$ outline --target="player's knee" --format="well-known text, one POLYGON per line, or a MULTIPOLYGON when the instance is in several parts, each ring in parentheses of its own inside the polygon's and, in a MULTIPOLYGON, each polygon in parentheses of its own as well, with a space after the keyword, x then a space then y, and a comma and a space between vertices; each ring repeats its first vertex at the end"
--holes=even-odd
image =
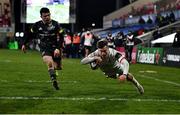
POLYGON ((53 62, 51 61, 48 62, 48 67, 51 68, 53 67, 53 62))
POLYGON ((132 81, 133 80, 133 76, 132 75, 128 73, 127 77, 125 78, 129 81, 132 81))

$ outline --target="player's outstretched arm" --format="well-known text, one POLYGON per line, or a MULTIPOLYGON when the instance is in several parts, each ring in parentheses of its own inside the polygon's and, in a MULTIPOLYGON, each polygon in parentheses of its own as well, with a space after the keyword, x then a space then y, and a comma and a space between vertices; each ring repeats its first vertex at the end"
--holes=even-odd
POLYGON ((95 58, 93 57, 86 57, 81 60, 81 64, 88 64, 95 61, 95 58))
POLYGON ((81 60, 81 64, 88 64, 92 62, 96 62, 95 61, 99 63, 100 62, 103 60, 101 58, 97 56, 91 57, 88 56, 86 57, 81 60))

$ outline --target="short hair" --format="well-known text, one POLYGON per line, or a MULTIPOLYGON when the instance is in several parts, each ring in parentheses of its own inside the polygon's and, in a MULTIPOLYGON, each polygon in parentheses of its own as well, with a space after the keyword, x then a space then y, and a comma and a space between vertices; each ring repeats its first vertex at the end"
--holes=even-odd
POLYGON ((103 40, 99 40, 97 43, 97 48, 102 48, 108 45, 108 41, 105 39, 101 39, 103 40))
POLYGON ((42 15, 42 13, 50 13, 50 10, 46 7, 44 7, 40 9, 40 15, 42 15))

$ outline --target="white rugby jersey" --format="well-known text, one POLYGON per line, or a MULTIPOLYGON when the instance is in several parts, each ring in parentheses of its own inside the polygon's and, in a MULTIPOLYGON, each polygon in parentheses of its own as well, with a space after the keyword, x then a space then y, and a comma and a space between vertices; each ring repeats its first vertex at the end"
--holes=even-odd
MULTIPOLYGON (((105 74, 105 75, 112 76, 110 75, 122 74, 126 74, 127 76, 129 69, 129 64, 126 59, 124 59, 125 57, 116 50, 112 49, 113 48, 108 48, 108 52, 107 55, 98 66, 105 74)), ((93 52, 83 59, 81 61, 82 64, 87 64, 94 61, 96 59, 93 57, 98 56, 100 56, 100 52, 97 48, 97 50, 93 52)))

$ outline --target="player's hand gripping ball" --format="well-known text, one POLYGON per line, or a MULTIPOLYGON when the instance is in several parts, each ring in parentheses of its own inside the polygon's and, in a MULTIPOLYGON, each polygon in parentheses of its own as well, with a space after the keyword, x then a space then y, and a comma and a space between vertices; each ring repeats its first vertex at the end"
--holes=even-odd
POLYGON ((98 56, 96 56, 95 59, 96 64, 100 64, 102 62, 102 58, 98 56))
POLYGON ((55 49, 54 52, 54 57, 56 57, 60 56, 60 50, 59 49, 55 49))

